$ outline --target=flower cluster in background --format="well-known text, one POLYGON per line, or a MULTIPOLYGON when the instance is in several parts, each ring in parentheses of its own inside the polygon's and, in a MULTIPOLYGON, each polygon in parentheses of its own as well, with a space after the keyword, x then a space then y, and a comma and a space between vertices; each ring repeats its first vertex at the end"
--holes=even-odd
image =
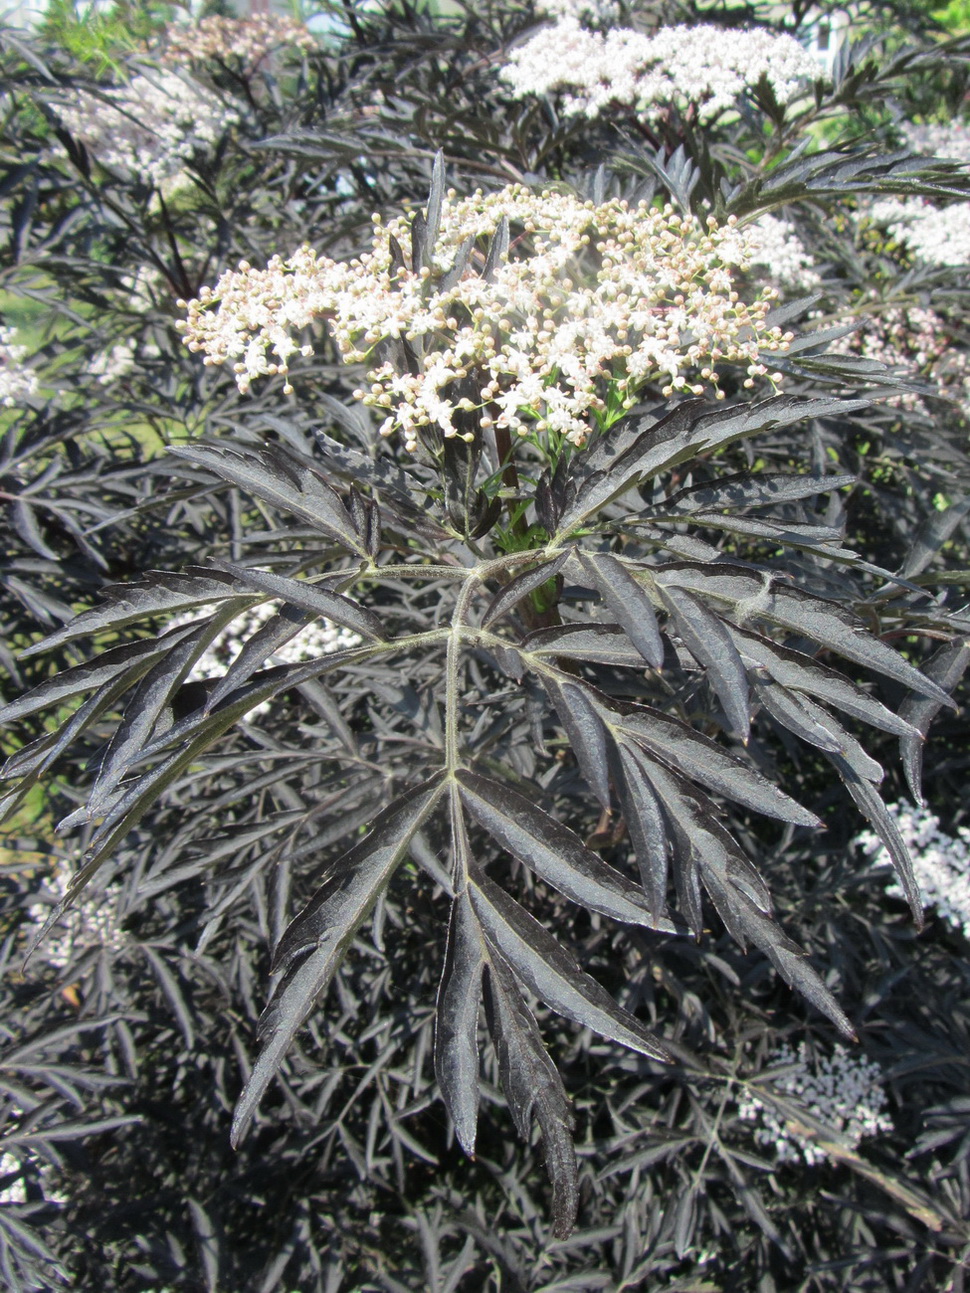
POLYGON ((143 182, 158 187, 182 180, 185 164, 216 143, 227 128, 239 119, 238 112, 199 84, 170 70, 154 69, 136 76, 124 86, 108 89, 97 95, 85 90, 73 91, 58 102, 57 109, 66 129, 86 146, 103 166, 125 171, 143 182))
POLYGON ((873 224, 880 225, 917 260, 929 265, 956 267, 970 264, 970 202, 956 202, 940 209, 921 197, 905 198, 888 198, 873 203, 862 212, 873 224))
POLYGON ((33 369, 22 364, 27 352, 27 347, 16 343, 17 329, 10 327, 0 327, 0 405, 10 408, 15 406, 37 391, 37 375, 33 369))
MULTIPOLYGON (((970 202, 955 202, 943 207, 937 207, 923 197, 887 198, 860 207, 860 215, 877 225, 881 226, 917 260, 929 265, 944 266, 961 266, 970 264, 970 202)), ((944 125, 904 123, 900 128, 905 141, 914 151, 966 163, 970 162, 970 130, 959 121, 944 125)))
POLYGON ((926 124, 904 123, 900 127, 903 138, 910 148, 922 154, 970 163, 970 129, 961 122, 955 121, 943 124, 926 124))
POLYGON ((242 264, 186 305, 185 342, 211 365, 232 362, 242 392, 260 375, 288 374, 291 355, 313 353, 311 344, 294 339, 295 334, 326 318, 344 362, 368 362, 367 386, 354 395, 386 414, 380 434, 402 433, 408 450, 416 450, 421 427, 434 426, 446 437, 473 434, 456 426, 457 414, 481 409, 481 425, 509 428, 514 435, 555 432, 581 447, 612 397, 618 410, 631 408, 646 383, 662 383, 663 393, 719 391, 718 363, 745 365, 747 387, 769 372, 760 353, 783 351, 792 337, 764 323, 776 294, 770 286, 757 290, 750 305, 740 299, 732 269, 747 265, 745 231, 676 213, 614 199, 599 206, 571 195, 510 186, 491 194, 447 195, 431 266, 408 266, 397 253, 411 242, 411 217, 400 217, 385 226, 376 215, 373 251, 342 265, 304 248, 286 261, 276 256, 264 271, 242 264), (501 227, 510 228, 512 253, 487 266, 485 242, 501 227), (382 353, 379 342, 407 341, 414 359, 408 371, 399 371, 382 353))
MULTIPOLYGON (((833 353, 854 354, 882 363, 906 376, 919 378, 935 387, 938 395, 957 404, 964 416, 970 416, 970 357, 965 350, 951 345, 947 321, 934 311, 919 306, 890 308, 862 316, 861 325, 856 331, 836 340, 829 348, 833 353)), ((922 398, 915 392, 892 397, 888 403, 912 410, 926 411, 922 398)))
MULTIPOLYGON (((892 1120, 884 1111, 887 1102, 879 1066, 861 1057, 854 1057, 840 1044, 835 1045, 831 1057, 811 1054, 803 1041, 795 1052, 786 1044, 771 1058, 771 1066, 791 1066, 788 1072, 774 1079, 772 1084, 780 1096, 792 1099, 814 1118, 836 1131, 854 1150, 864 1138, 893 1130, 892 1120)), ((738 1101, 740 1120, 755 1124, 754 1137, 759 1144, 773 1150, 776 1163, 791 1163, 803 1160, 810 1165, 823 1161, 827 1154, 821 1146, 799 1134, 772 1105, 761 1100, 756 1093, 748 1091, 738 1101)))
POLYGON ((247 71, 253 71, 273 52, 284 49, 310 50, 317 46, 314 38, 304 24, 286 16, 266 13, 244 18, 209 16, 195 24, 169 28, 163 58, 165 62, 176 65, 186 62, 205 63, 211 61, 240 66, 247 71))
POLYGON ((131 372, 134 366, 136 356, 134 344, 128 342, 119 342, 108 350, 99 352, 92 358, 87 367, 87 374, 96 378, 101 385, 108 385, 131 372))
POLYGON ((813 259, 796 232, 793 224, 788 220, 769 214, 760 217, 752 224, 745 227, 739 241, 738 262, 749 263, 753 269, 766 269, 772 283, 782 288, 807 291, 817 286, 822 280, 814 266, 813 259))
POLYGON ((606 26, 615 22, 619 14, 619 5, 613 0, 541 0, 537 7, 542 14, 555 18, 574 18, 591 27, 606 26))
MULTIPOLYGON (((278 612, 278 603, 267 602, 245 611, 222 630, 192 667, 189 677, 196 680, 221 678, 247 641, 278 612)), ((300 663, 359 646, 362 640, 359 635, 326 619, 318 619, 303 627, 295 623, 291 639, 280 645, 267 660, 268 665, 300 663)), ((171 630, 196 621, 196 616, 187 614, 175 618, 168 626, 171 630)), ((250 712, 254 715, 265 715, 271 708, 269 702, 264 702, 250 712)))
POLYGON ((791 102, 807 82, 819 77, 819 62, 791 36, 760 30, 729 30, 710 25, 663 27, 652 37, 630 29, 614 28, 602 34, 585 30, 576 18, 565 16, 513 50, 500 74, 518 98, 562 92, 562 113, 594 118, 610 106, 630 107, 648 121, 663 119, 672 104, 682 112, 694 109, 700 122, 710 122, 765 77, 779 103, 791 102))
MULTIPOLYGON (((900 803, 886 805, 912 857, 916 879, 923 893, 924 905, 935 907, 939 916, 970 939, 970 829, 960 826, 955 837, 941 831, 938 817, 924 807, 915 808, 900 803)), ((870 857, 874 866, 890 865, 890 859, 882 843, 872 831, 865 831, 855 841, 870 857)), ((895 896, 903 896, 898 883, 894 882, 887 892, 895 896)))
MULTIPOLYGON (((57 969, 64 969, 82 952, 100 946, 116 952, 124 946, 125 938, 119 914, 120 886, 110 882, 99 891, 87 889, 84 896, 67 909, 38 946, 35 955, 57 969)), ((74 873, 65 861, 57 861, 46 881, 47 895, 56 906, 66 895, 74 873)), ((39 929, 51 913, 51 902, 29 904, 27 914, 39 929)))

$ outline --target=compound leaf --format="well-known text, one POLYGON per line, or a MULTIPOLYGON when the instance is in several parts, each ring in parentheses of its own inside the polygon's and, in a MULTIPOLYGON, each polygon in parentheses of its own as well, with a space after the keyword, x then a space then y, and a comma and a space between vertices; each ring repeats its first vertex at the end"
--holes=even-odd
POLYGON ((560 1239, 567 1237, 574 1226, 579 1200, 577 1164, 571 1133, 572 1119, 570 1104, 557 1069, 546 1052, 535 1020, 522 998, 513 974, 493 948, 489 955, 485 996, 488 1025, 495 1047, 503 1090, 516 1127, 522 1138, 527 1140, 533 1113, 539 1123, 545 1149, 546 1165, 553 1190, 553 1234, 560 1239))
POLYGON ((473 907, 486 936, 513 968, 529 990, 559 1014, 612 1040, 659 1061, 670 1062, 673 1056, 664 1043, 619 1006, 600 984, 583 972, 558 941, 537 921, 484 874, 477 872, 469 881, 469 891, 473 907))
POLYGON ((278 449, 201 442, 173 447, 170 451, 174 456, 202 467, 284 512, 307 522, 317 530, 363 556, 368 555, 357 534, 351 518, 339 496, 315 469, 278 449))
POLYGON ((438 776, 402 794, 376 817, 370 833, 335 863, 330 877, 288 927, 277 949, 276 968, 289 967, 260 1020, 259 1030, 262 1048, 237 1105, 233 1122, 232 1143, 238 1145, 247 1131, 262 1095, 275 1075, 294 1036, 331 981, 353 939, 408 850, 412 836, 425 821, 440 797, 443 782, 438 776))
MULTIPOLYGON (((455 774, 462 801, 472 814, 505 849, 561 892, 582 906, 621 921, 649 927, 653 925, 653 916, 638 886, 607 864, 572 831, 535 806, 531 801, 506 786, 462 768, 455 774)), ((671 932, 675 928, 666 920, 659 926, 671 932)))

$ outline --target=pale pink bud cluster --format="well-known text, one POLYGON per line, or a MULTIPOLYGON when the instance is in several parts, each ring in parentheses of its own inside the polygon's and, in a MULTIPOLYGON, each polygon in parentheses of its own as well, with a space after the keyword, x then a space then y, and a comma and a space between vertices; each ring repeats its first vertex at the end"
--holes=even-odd
POLYGON ((819 66, 815 57, 791 36, 762 30, 728 30, 710 25, 663 27, 652 36, 631 29, 614 28, 603 33, 585 30, 574 16, 566 15, 511 51, 501 74, 517 98, 562 93, 562 114, 594 118, 613 105, 631 108, 648 121, 664 118, 672 104, 682 112, 693 106, 700 121, 709 122, 765 77, 779 103, 789 103, 806 84, 819 78, 819 66))
POLYGON ((128 171, 145 182, 159 186, 177 176, 194 155, 212 147, 230 125, 239 119, 237 111, 201 85, 169 70, 151 68, 122 86, 105 90, 99 96, 83 90, 69 92, 56 106, 65 127, 106 167, 128 171))
POLYGON ((761 353, 783 351, 792 337, 764 323, 776 293, 764 286, 743 302, 734 277, 742 260, 743 234, 735 227, 620 200, 597 205, 569 194, 512 185, 492 194, 446 195, 430 267, 391 252, 411 246, 411 216, 375 224, 372 250, 347 263, 336 263, 305 247, 286 260, 276 256, 263 271, 243 263, 186 305, 185 342, 209 364, 231 363, 242 392, 261 374, 288 374, 291 357, 313 353, 306 332, 325 319, 345 363, 368 363, 367 383, 355 397, 385 413, 381 434, 402 433, 408 450, 416 450, 420 428, 433 425, 446 437, 473 434, 456 426, 457 413, 477 411, 481 426, 507 428, 514 434, 557 433, 581 447, 607 406, 607 395, 629 409, 646 383, 659 384, 664 392, 718 393, 718 364, 743 364, 748 387, 768 372, 761 353), (510 251, 485 275, 487 248, 504 218, 509 221, 510 251), (379 344, 389 340, 410 346, 410 363, 394 366, 379 344), (464 269, 441 282, 463 248, 469 253, 464 269))
MULTIPOLYGON (((917 377, 932 384, 941 398, 950 400, 958 405, 965 416, 970 416, 970 355, 952 344, 948 322, 933 310, 915 307, 896 307, 863 317, 859 330, 835 341, 830 348, 833 353, 857 354, 884 364, 906 376, 917 377)), ((924 403, 916 393, 908 393, 888 401, 898 407, 925 411, 924 403)))
POLYGON ((169 28, 163 58, 165 62, 177 65, 186 61, 198 63, 216 62, 241 67, 247 71, 253 71, 273 52, 289 49, 308 51, 316 47, 316 42, 304 24, 286 16, 274 14, 259 14, 246 18, 210 16, 190 26, 169 28))

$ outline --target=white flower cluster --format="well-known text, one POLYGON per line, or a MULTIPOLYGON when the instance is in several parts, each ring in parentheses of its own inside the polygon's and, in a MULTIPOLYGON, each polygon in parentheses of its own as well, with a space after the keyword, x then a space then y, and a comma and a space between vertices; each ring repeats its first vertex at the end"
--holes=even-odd
MULTIPOLYGON (((793 1071, 774 1080, 773 1084, 780 1096, 793 1099, 816 1119, 840 1133, 853 1149, 865 1138, 893 1130, 892 1120, 884 1111, 887 1101, 878 1064, 852 1056, 841 1044, 835 1046, 831 1057, 819 1056, 813 1061, 806 1043, 802 1042, 796 1054, 787 1044, 771 1059, 771 1065, 792 1065, 793 1071)), ((796 1162, 800 1159, 811 1165, 824 1161, 825 1151, 818 1145, 801 1135, 770 1105, 763 1102, 756 1094, 749 1092, 739 1099, 739 1118, 757 1125, 754 1134, 757 1142, 774 1150, 776 1163, 796 1162)))
POLYGON ((87 365, 87 375, 95 377, 100 384, 106 386, 128 374, 135 365, 135 348, 131 342, 121 342, 113 346, 108 350, 98 352, 87 365))
POLYGON ((940 209, 919 196, 905 199, 889 198, 878 201, 862 212, 873 223, 885 227, 890 236, 906 247, 915 258, 927 264, 952 267, 970 264, 970 202, 957 202, 940 209))
POLYGON ((913 150, 927 155, 970 163, 970 129, 963 123, 955 121, 944 124, 924 124, 904 123, 900 128, 905 141, 913 150))
MULTIPOLYGON (((861 207, 859 214, 873 223, 882 226, 918 260, 939 266, 961 266, 970 264, 970 202, 957 202, 940 209, 921 197, 907 198, 886 198, 861 207)), ((905 140, 913 150, 930 155, 970 163, 970 129, 958 121, 943 125, 904 123, 900 128, 905 140)))
MULTIPOLYGON (((970 355, 953 345, 950 339, 950 328, 945 319, 932 310, 915 307, 886 309, 878 314, 863 316, 860 329, 833 342, 829 349, 834 353, 854 354, 883 363, 892 369, 903 370, 903 376, 917 376, 934 385, 940 397, 954 401, 965 416, 970 416, 970 355)), ((925 405, 919 395, 908 393, 886 402, 896 406, 925 412, 925 405)))
MULTIPOLYGON (((189 677, 194 680, 221 678, 250 637, 276 614, 279 603, 267 602, 245 611, 222 630, 192 667, 189 677)), ((294 637, 279 647, 268 659, 267 664, 276 665, 308 661, 360 645, 362 641, 359 635, 324 618, 313 622, 296 632, 294 637)), ((195 621, 196 615, 187 613, 173 619, 168 627, 176 628, 195 621)), ((271 708, 269 702, 264 702, 250 712, 256 715, 267 714, 271 708)))
MULTIPOLYGON (((109 882, 100 892, 85 891, 87 895, 68 909, 38 947, 35 955, 58 969, 63 969, 80 953, 98 945, 116 951, 125 945, 126 937, 120 926, 118 911, 120 886, 109 882)), ((48 878, 46 887, 57 903, 65 897, 73 875, 71 868, 63 861, 58 861, 48 878)), ((38 927, 42 926, 50 914, 52 906, 44 902, 28 905, 27 913, 38 927)))
POLYGON ((38 383, 35 371, 22 363, 27 353, 27 347, 16 343, 16 328, 0 326, 0 404, 4 407, 13 407, 36 392, 38 383))
POLYGON ((591 27, 608 25, 615 21, 619 13, 619 5, 612 0, 540 0, 537 9, 543 14, 560 19, 566 17, 581 20, 591 27))
MULTIPOLYGON (((960 826, 955 837, 947 834, 940 829, 939 819, 926 808, 913 808, 905 804, 889 804, 888 808, 913 858, 915 875, 923 895, 924 905, 934 905, 940 917, 970 939, 970 829, 960 826)), ((880 839, 872 832, 866 831, 857 838, 856 844, 863 848, 876 866, 889 865, 890 860, 880 839)), ((895 896, 903 896, 895 880, 887 892, 895 896)))
POLYGON ((738 261, 742 263, 750 262, 752 269, 767 268, 771 282, 783 288, 807 291, 821 283, 820 276, 813 266, 812 257, 795 231, 794 225, 789 221, 769 214, 758 218, 752 225, 745 227, 739 240, 738 261))
POLYGON ((130 293, 129 308, 140 314, 144 314, 158 305, 159 299, 164 298, 167 288, 167 282, 162 271, 152 264, 143 264, 132 274, 121 275, 122 286, 130 293))
POLYGON ((565 16, 511 51, 509 60, 500 73, 517 98, 563 92, 562 113, 594 118, 610 106, 630 107, 648 121, 663 118, 672 104, 683 112, 693 105, 701 122, 708 122, 734 105, 739 96, 766 78, 780 104, 794 100, 807 79, 813 82, 819 75, 818 61, 791 36, 762 30, 728 30, 710 25, 663 27, 652 37, 631 29, 615 28, 604 33, 585 31, 575 17, 565 16))
POLYGON ((605 409, 608 393, 630 408, 646 383, 662 382, 664 393, 718 391, 718 363, 746 365, 748 387, 768 371, 759 353, 783 351, 792 337, 763 323, 776 294, 770 286, 758 289, 750 306, 741 300, 731 270, 742 261, 744 236, 733 221, 726 226, 619 200, 598 205, 567 194, 512 185, 492 194, 446 195, 431 267, 408 265, 400 249, 411 244, 411 216, 375 224, 373 250, 348 263, 335 263, 305 246, 287 261, 275 256, 265 271, 242 264, 186 305, 185 342, 209 364, 232 362, 242 392, 261 374, 288 374, 291 355, 313 353, 293 335, 326 318, 344 362, 369 362, 368 386, 355 391, 356 398, 385 412, 381 435, 402 432, 407 450, 416 450, 421 427, 434 425, 447 437, 473 434, 454 425, 457 412, 481 410, 481 425, 509 428, 512 434, 559 433, 580 447, 605 409), (389 339, 411 345, 409 371, 397 371, 378 346, 389 339), (506 220, 511 251, 487 267, 487 243, 506 220))
POLYGON ((273 52, 283 49, 312 50, 317 43, 304 24, 286 16, 266 13, 244 18, 209 16, 192 25, 169 28, 163 58, 166 63, 178 65, 186 61, 200 63, 212 61, 240 65, 247 71, 253 71, 273 52))
MULTIPOLYGON (((16 1171, 20 1173, 19 1177, 0 1190, 0 1204, 22 1204, 27 1202, 26 1182, 22 1171, 22 1160, 7 1151, 0 1154, 0 1178, 16 1171)), ((53 1184, 54 1169, 51 1164, 43 1161, 30 1149, 22 1151, 25 1161, 35 1168, 38 1181, 46 1201, 61 1204, 68 1202, 67 1195, 53 1184)))
POLYGON ((158 187, 179 177, 187 161, 214 144, 231 124, 239 119, 238 113, 205 88, 173 71, 158 69, 138 75, 125 85, 104 91, 103 97, 79 89, 58 103, 58 111, 66 128, 79 139, 104 166, 126 171, 158 187))

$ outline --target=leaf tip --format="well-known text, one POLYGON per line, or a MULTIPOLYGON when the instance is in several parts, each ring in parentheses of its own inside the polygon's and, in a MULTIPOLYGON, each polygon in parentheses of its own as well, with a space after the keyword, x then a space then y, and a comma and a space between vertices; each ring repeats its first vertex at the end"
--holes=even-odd
POLYGON ((251 1114, 247 1111, 237 1109, 233 1119, 229 1140, 232 1149, 238 1151, 249 1130, 251 1123, 251 1114))

